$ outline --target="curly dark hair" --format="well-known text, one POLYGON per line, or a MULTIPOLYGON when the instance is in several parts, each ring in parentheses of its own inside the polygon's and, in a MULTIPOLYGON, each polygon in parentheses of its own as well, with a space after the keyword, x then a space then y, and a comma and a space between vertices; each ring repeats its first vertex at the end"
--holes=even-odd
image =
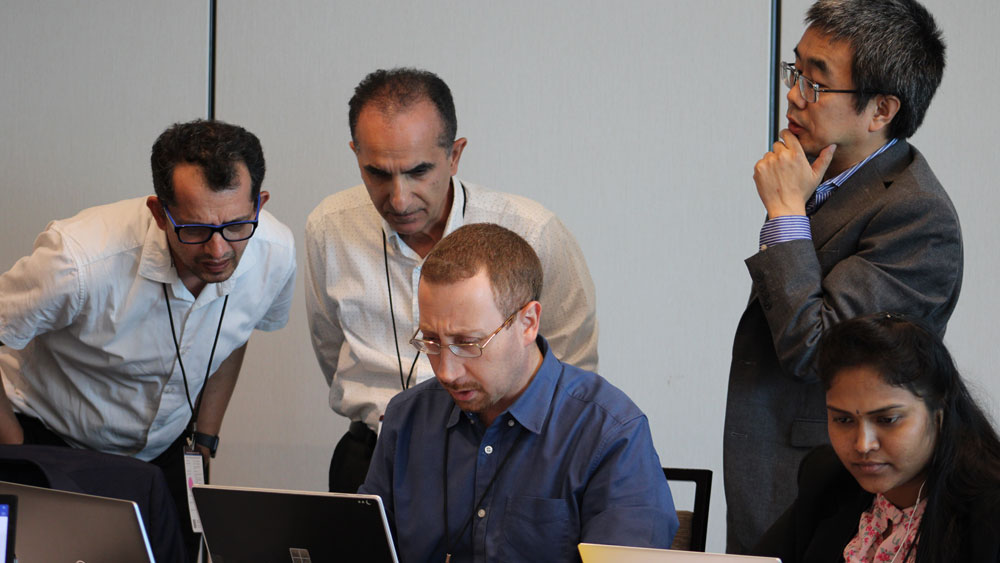
POLYGON ((242 162, 247 166, 251 180, 251 201, 256 202, 264 178, 266 167, 260 140, 244 128, 220 121, 199 119, 191 122, 174 124, 161 134, 153 144, 150 160, 155 194, 168 205, 176 205, 172 179, 174 168, 180 163, 188 163, 200 166, 211 189, 217 191, 232 189, 237 181, 237 163, 242 162))

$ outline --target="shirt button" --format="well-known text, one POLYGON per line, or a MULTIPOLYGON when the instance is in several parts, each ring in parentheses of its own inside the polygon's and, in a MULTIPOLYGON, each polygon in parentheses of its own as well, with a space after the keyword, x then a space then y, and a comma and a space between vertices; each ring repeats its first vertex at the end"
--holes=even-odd
POLYGON ((513 427, 515 423, 513 419, 509 419, 507 424, 509 427, 513 427))
POLYGON ((488 454, 492 454, 493 450, 493 447, 489 445, 487 445, 484 449, 485 453, 488 454))
POLYGON ((480 508, 477 513, 477 516, 480 518, 484 518, 486 514, 486 510, 481 508, 480 508))

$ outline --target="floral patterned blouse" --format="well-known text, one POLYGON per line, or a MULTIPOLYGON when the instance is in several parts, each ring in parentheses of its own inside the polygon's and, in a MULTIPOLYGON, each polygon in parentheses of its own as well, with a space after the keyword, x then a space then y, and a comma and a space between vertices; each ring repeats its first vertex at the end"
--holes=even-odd
POLYGON ((914 540, 923 514, 926 507, 926 499, 921 500, 918 505, 900 510, 881 494, 877 494, 870 509, 862 513, 859 523, 858 534, 846 546, 843 554, 845 563, 894 563, 911 563, 915 561, 916 545, 906 559, 895 559, 899 552, 906 554, 914 540))

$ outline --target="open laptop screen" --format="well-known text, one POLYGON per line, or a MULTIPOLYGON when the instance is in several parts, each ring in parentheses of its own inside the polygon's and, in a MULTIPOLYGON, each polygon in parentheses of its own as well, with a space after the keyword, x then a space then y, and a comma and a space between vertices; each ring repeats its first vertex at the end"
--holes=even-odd
POLYGON ((366 561, 376 563, 398 563, 381 499, 373 495, 309 492, 202 485, 196 485, 192 489, 213 563, 256 563, 261 561, 299 563, 331 561, 366 561))
POLYGON ((20 561, 40 561, 49 562, 72 561, 127 561, 131 563, 152 563, 153 557, 139 510, 135 502, 36 487, 0 481, 0 494, 17 495, 17 554, 20 561))

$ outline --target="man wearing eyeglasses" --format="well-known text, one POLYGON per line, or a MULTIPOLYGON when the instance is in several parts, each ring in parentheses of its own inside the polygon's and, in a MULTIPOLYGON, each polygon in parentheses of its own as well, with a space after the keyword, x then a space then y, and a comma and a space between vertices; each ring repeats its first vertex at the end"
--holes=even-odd
POLYGON ((420 322, 410 344, 429 358, 435 377, 391 399, 368 475, 359 491, 382 496, 402 561, 563 561, 578 559, 577 543, 585 542, 668 548, 678 525, 669 489, 651 439, 647 419, 626 395, 598 375, 559 361, 538 331, 544 311, 538 299, 543 287, 542 265, 529 243, 511 231, 495 224, 478 223, 459 227, 435 246, 423 263, 418 291, 420 322))
POLYGON ((781 64, 780 71, 788 92, 787 127, 773 147, 754 167, 754 182, 768 216, 759 234, 759 252, 745 261, 753 283, 751 298, 738 327, 733 348, 724 437, 724 474, 728 513, 728 551, 745 553, 795 497, 798 463, 811 448, 827 442, 824 392, 816 377, 815 348, 821 332, 842 320, 883 310, 913 314, 943 333, 959 296, 963 266, 961 233, 956 211, 922 154, 906 141, 920 125, 943 74, 945 47, 933 17, 913 0, 819 0, 806 13, 807 29, 794 50, 794 62, 781 64))
POLYGON ((489 190, 458 178, 456 172, 468 139, 458 137, 455 105, 448 85, 432 72, 408 68, 372 71, 357 87, 349 103, 350 148, 356 156, 363 183, 325 198, 307 218, 305 243, 309 277, 306 282, 306 302, 313 347, 329 389, 329 404, 334 411, 352 420, 347 433, 339 440, 330 462, 329 481, 330 491, 355 492, 364 479, 374 447, 379 420, 389 400, 397 393, 433 375, 425 356, 407 348, 406 339, 415 329, 418 313, 416 293, 422 260, 442 237, 464 224, 487 221, 503 225, 526 237, 540 255, 548 282, 541 300, 550 311, 541 329, 559 358, 589 370, 596 370, 598 333, 595 290, 584 256, 573 235, 552 212, 525 197, 489 190))
POLYGON ((250 334, 254 329, 275 330, 287 323, 295 272, 294 243, 290 230, 261 208, 270 196, 261 188, 266 166, 258 138, 242 128, 217 121, 198 121, 174 125, 159 136, 152 148, 151 165, 155 195, 87 209, 72 218, 52 222, 36 240, 34 251, 0 277, 0 370, 6 394, 0 394, 0 438, 1 442, 61 445, 131 456, 163 467, 183 521, 187 514, 182 448, 191 440, 206 460, 215 453, 223 415, 237 379, 250 334))

